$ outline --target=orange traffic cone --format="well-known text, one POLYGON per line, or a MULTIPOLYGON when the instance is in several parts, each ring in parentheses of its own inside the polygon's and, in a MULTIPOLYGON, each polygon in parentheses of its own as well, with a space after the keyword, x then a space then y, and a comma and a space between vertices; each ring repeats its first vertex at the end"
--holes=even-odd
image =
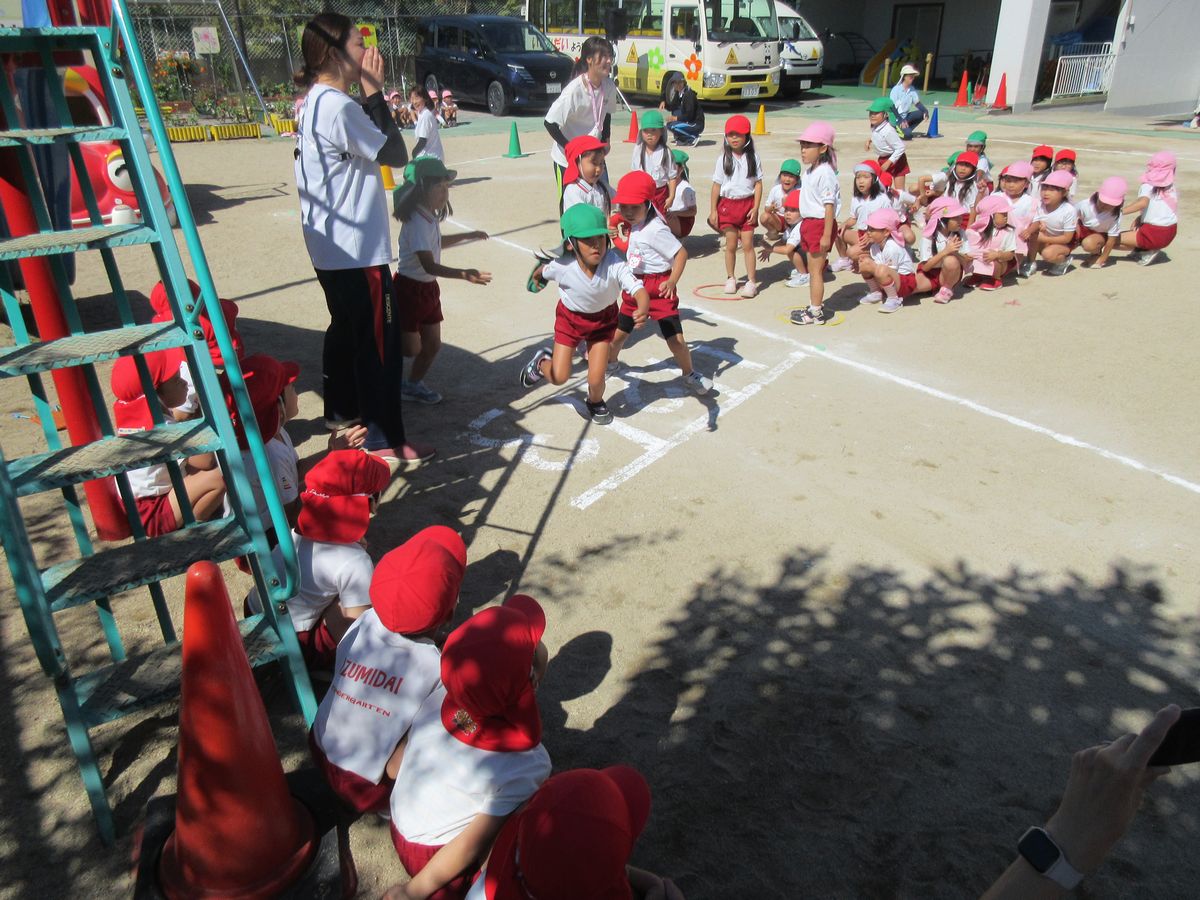
POLYGON ((626 143, 636 143, 638 138, 639 130, 637 112, 633 111, 628 137, 623 141, 626 143))
POLYGON ((1008 109, 1006 90, 1006 73, 1002 73, 999 85, 992 106, 993 109, 1008 109))
POLYGON ((976 104, 981 104, 985 102, 987 90, 986 86, 981 78, 980 82, 975 87, 973 102, 976 104))
POLYGON ((966 107, 969 105, 968 96, 968 73, 964 70, 958 91, 954 107, 966 107))
POLYGON ((238 897, 242 900, 276 897, 305 874, 319 847, 312 816, 290 795, 259 691, 254 681, 220 570, 213 562, 197 562, 188 570, 186 583, 178 756, 178 789, 174 832, 167 841, 159 861, 159 884, 168 898, 238 897))

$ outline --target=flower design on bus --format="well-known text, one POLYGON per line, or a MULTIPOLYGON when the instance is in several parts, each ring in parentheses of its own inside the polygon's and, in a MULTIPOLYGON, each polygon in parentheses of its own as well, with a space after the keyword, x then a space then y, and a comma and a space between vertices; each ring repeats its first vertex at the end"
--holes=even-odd
POLYGON ((654 70, 661 69, 664 65, 665 59, 661 48, 653 47, 647 53, 647 61, 649 69, 654 70))
POLYGON ((700 78, 702 67, 701 59, 694 53, 683 63, 689 80, 695 80, 700 78))

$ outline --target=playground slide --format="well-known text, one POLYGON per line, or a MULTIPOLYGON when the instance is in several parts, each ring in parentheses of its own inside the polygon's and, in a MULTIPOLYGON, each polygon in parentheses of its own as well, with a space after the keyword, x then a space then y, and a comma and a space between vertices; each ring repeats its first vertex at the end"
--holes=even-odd
POLYGON ((883 46, 864 66, 860 74, 860 84, 865 85, 877 84, 880 77, 883 64, 889 58, 896 46, 897 41, 894 37, 888 39, 883 46))

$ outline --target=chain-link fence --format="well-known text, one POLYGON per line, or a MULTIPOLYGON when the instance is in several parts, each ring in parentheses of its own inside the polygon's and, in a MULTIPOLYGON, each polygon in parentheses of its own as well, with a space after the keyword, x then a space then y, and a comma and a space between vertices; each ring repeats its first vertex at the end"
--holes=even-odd
MULTIPOLYGON (((301 67, 300 35, 306 22, 324 6, 295 0, 180 0, 173 2, 135 3, 129 5, 134 27, 154 83, 157 99, 175 124, 188 124, 206 118, 222 120, 259 119, 262 115, 254 89, 264 100, 267 112, 290 117, 296 93, 291 74, 301 67)), ((374 35, 386 63, 386 86, 402 89, 413 83, 418 21, 428 15, 456 13, 521 15, 525 3, 518 0, 409 0, 402 4, 353 0, 336 8, 359 24, 374 27, 374 35)))

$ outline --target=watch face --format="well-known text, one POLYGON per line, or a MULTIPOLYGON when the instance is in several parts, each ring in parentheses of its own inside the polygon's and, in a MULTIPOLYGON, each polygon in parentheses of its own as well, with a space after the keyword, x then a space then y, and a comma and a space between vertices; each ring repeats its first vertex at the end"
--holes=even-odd
POLYGON ((1057 862, 1061 854, 1059 849, 1044 831, 1039 828, 1030 828, 1021 839, 1018 845, 1019 853, 1040 873, 1045 873, 1057 862))

